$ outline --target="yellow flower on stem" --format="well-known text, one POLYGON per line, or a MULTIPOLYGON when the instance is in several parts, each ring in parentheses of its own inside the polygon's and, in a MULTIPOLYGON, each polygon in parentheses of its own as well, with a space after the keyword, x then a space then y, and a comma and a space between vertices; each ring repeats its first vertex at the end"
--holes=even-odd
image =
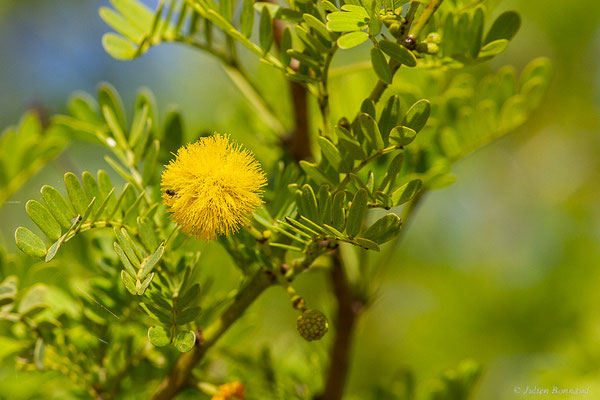
POLYGON ((237 232, 248 217, 262 202, 262 187, 266 185, 266 177, 260 165, 251 152, 240 145, 230 141, 228 135, 215 134, 178 149, 175 159, 170 161, 162 175, 161 185, 163 192, 162 198, 172 217, 185 233, 203 240, 213 240, 218 235, 227 235, 237 232))

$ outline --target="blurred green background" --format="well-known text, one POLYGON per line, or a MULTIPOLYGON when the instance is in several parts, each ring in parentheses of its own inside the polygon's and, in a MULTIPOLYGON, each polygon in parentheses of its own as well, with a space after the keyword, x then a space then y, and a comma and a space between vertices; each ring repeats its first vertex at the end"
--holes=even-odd
MULTIPOLYGON (((389 265, 383 267, 378 300, 363 317, 357 330, 348 398, 362 398, 375 382, 385 386, 408 367, 422 385, 467 358, 483 363, 484 373, 473 398, 480 400, 525 399, 514 391, 527 386, 573 388, 590 386, 590 394, 577 397, 555 395, 551 399, 600 399, 600 155, 600 3, 593 1, 561 1, 523 0, 498 2, 496 13, 514 8, 523 15, 522 29, 506 52, 473 72, 480 75, 511 63, 519 72, 526 63, 537 56, 549 56, 556 70, 549 94, 530 120, 516 132, 466 158, 453 168, 459 180, 451 187, 428 195, 389 265)), ((173 103, 183 111, 190 140, 205 131, 228 132, 251 147, 266 166, 275 158, 265 126, 253 118, 253 111, 212 58, 186 48, 166 44, 129 63, 114 60, 101 49, 100 36, 108 30, 97 15, 97 9, 108 1, 63 0, 59 2, 37 0, 1 1, 0 6, 0 127, 16 123, 23 112, 33 106, 51 113, 62 112, 68 96, 77 89, 93 93, 98 82, 108 81, 117 88, 130 108, 138 88, 146 85, 156 94, 162 114, 173 103)), ((274 358, 285 364, 296 364, 297 373, 308 380, 321 379, 307 365, 317 364, 328 348, 328 340, 308 344, 299 340, 294 328, 295 315, 282 291, 272 289, 251 309, 250 314, 227 335, 220 347, 233 351, 259 351, 262 344, 271 343, 274 358)), ((36 176, 0 209, 0 241, 12 252, 16 251, 12 238, 16 227, 25 223, 24 201, 36 197, 42 184, 59 184, 66 168, 75 172, 105 168, 102 148, 75 142, 66 153, 36 176)), ((24 399, 39 390, 35 374, 16 373, 13 365, 0 368, 0 398, 9 393, 24 399)), ((223 252, 213 244, 206 246, 202 266, 220 282, 215 290, 226 292, 236 270, 222 263, 223 252)), ((312 302, 331 310, 332 300, 322 294, 312 277, 301 277, 297 288, 312 302)), ((358 102, 375 78, 358 74, 352 78, 356 92, 350 101, 358 102)), ((269 84, 262 84, 272 97, 280 95, 277 83, 269 84)), ((344 77, 333 77, 334 104, 336 83, 341 88, 344 77)), ((348 57, 365 56, 359 50, 348 57)), ((48 391, 57 390, 49 380, 48 391)))

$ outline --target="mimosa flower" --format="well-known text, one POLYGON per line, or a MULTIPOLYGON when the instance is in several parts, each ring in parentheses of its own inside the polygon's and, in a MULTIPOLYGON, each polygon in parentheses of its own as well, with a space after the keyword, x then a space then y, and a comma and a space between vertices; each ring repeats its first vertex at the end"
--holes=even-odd
POLYGON ((163 190, 163 201, 175 221, 181 228, 183 232, 203 240, 213 240, 218 235, 229 235, 238 231, 240 226, 246 221, 248 217, 262 202, 262 187, 266 185, 265 175, 260 165, 251 152, 240 145, 229 141, 229 135, 215 134, 178 149, 175 159, 170 161, 162 175, 161 185, 163 190))

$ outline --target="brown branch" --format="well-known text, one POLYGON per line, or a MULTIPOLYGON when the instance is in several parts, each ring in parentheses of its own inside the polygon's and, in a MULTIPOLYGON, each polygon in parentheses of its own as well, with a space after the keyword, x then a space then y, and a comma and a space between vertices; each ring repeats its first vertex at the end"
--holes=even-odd
POLYGON ((333 286, 333 290, 338 303, 338 307, 335 324, 335 336, 331 351, 330 365, 323 395, 322 394, 321 400, 338 400, 342 399, 344 389, 350 364, 350 356, 355 324, 363 307, 362 303, 356 298, 346 276, 346 275, 339 250, 332 255, 333 266, 331 272, 331 281, 333 286))
MULTIPOLYGON (((311 142, 308 121, 307 88, 302 84, 288 80, 294 115, 294 128, 288 137, 284 138, 283 143, 288 150, 291 157, 296 161, 312 158, 311 142)), ((280 49, 283 35, 286 25, 283 20, 273 19, 273 25, 274 37, 276 45, 280 49)), ((292 60, 291 69, 298 70, 298 63, 294 60, 292 60)), ((266 0, 268 2, 276 4, 275 0, 266 0)))

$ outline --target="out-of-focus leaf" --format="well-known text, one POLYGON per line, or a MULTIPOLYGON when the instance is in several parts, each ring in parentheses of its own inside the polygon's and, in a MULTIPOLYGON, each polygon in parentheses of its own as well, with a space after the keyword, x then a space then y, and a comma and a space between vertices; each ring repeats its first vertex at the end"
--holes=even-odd
POLYGON ((519 30, 521 23, 520 15, 514 11, 506 11, 496 19, 488 32, 484 41, 483 42, 484 46, 492 42, 503 39, 509 41, 510 41, 519 30))

